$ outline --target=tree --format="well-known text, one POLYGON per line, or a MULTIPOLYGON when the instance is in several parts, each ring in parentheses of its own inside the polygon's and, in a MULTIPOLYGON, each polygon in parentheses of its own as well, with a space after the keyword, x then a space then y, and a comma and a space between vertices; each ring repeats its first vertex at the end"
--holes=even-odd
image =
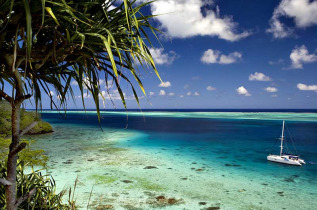
MULTIPOLYGON (((125 0, 121 1, 113 0, 52 0, 48 1, 22 0, 0 0, 0 96, 11 104, 12 114, 11 118, 12 128, 12 136, 7 163, 7 175, 5 179, 0 179, 1 184, 6 185, 6 201, 8 210, 16 209, 25 200, 33 194, 34 190, 19 198, 16 197, 16 169, 18 154, 26 145, 20 142, 20 135, 26 132, 20 130, 20 106, 33 96, 37 110, 41 105, 41 93, 48 95, 51 102, 51 107, 67 107, 67 97, 74 98, 74 93, 71 85, 71 81, 76 81, 82 97, 82 102, 84 106, 84 91, 88 91, 93 98, 99 118, 99 99, 107 100, 101 92, 99 78, 104 77, 107 87, 110 80, 113 82, 119 93, 124 106, 126 108, 125 97, 121 87, 122 82, 128 83, 131 87, 138 105, 139 103, 138 95, 134 87, 134 83, 139 86, 145 95, 145 91, 137 70, 137 65, 147 66, 155 72, 160 80, 160 78, 147 45, 151 45, 150 39, 147 33, 155 33, 156 29, 150 23, 151 15, 144 15, 139 11, 151 2, 136 4, 135 0, 125 0), (54 89, 59 97, 58 101, 54 101, 50 89, 54 89), (135 78, 133 82, 128 78, 135 78)), ((28 129, 35 125, 29 125, 28 129)))

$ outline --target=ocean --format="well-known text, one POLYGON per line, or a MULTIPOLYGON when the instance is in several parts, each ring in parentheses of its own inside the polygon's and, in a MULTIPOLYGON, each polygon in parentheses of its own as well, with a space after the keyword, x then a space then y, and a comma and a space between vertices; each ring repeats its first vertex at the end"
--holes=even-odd
POLYGON ((172 209, 294 209, 317 209, 317 110, 146 110, 142 112, 134 110, 130 111, 102 111, 100 124, 95 111, 70 110, 66 115, 55 111, 42 111, 42 118, 53 125, 54 133, 27 137, 36 140, 32 147, 44 149, 49 157, 48 171, 55 179, 59 190, 73 186, 77 177, 79 181, 75 194, 80 208, 86 209, 88 204, 90 209, 112 207, 116 209, 151 209, 155 208, 172 209), (286 143, 285 152, 299 153, 307 164, 300 167, 269 162, 266 158, 268 154, 278 154, 282 124, 282 120, 286 120, 286 143))

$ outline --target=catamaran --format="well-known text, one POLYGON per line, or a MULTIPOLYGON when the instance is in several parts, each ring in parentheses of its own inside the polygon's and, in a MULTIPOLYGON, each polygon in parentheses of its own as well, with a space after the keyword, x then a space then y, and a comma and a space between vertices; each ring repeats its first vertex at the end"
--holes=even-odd
POLYGON ((267 156, 267 160, 280 163, 293 165, 300 166, 303 164, 306 164, 304 160, 298 157, 300 156, 296 155, 295 155, 283 153, 283 148, 284 148, 283 144, 285 137, 284 133, 285 121, 283 121, 282 134, 280 140, 281 140, 280 149, 280 154, 278 155, 272 155, 270 154, 267 156))

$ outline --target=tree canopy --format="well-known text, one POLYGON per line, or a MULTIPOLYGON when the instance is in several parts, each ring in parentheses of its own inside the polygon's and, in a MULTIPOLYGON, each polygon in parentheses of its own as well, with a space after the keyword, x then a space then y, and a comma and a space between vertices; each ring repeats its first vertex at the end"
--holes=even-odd
MULTIPOLYGON (((139 103, 138 97, 131 78, 135 79, 135 83, 145 92, 136 64, 152 68, 158 74, 152 57, 147 46, 152 43, 147 33, 151 30, 154 34, 155 29, 151 26, 149 19, 153 16, 145 16, 139 11, 149 3, 136 4, 135 1, 125 0, 121 1, 113 0, 53 0, 49 1, 45 0, 40 1, 28 0, 0 0, 0 87, 0 96, 9 101, 13 98, 13 94, 3 93, 5 81, 15 87, 22 86, 23 99, 34 96, 36 107, 41 104, 41 92, 45 93, 52 99, 51 89, 55 89, 60 105, 66 105, 67 95, 74 97, 71 81, 76 81, 80 90, 82 98, 86 87, 95 101, 97 111, 99 111, 99 98, 106 99, 101 93, 99 81, 101 75, 105 76, 106 86, 109 86, 108 81, 112 81, 117 89, 124 106, 126 107, 124 94, 119 81, 124 80, 131 86, 135 99, 139 103), (17 84, 17 78, 22 78, 17 84)), ((56 106, 55 102, 51 99, 51 107, 56 106)))
MULTIPOLYGON (((152 16, 144 16, 140 10, 152 2, 138 3, 134 0, 20 0, 0 0, 0 98, 3 98, 11 104, 11 130, 12 140, 9 148, 5 180, 0 176, 0 183, 5 185, 6 209, 15 210, 24 202, 36 193, 36 187, 18 198, 16 189, 17 183, 17 167, 18 153, 26 147, 27 143, 19 141, 25 130, 20 131, 21 119, 20 115, 22 103, 33 96, 35 101, 36 109, 41 104, 43 92, 50 97, 51 107, 60 105, 66 107, 69 96, 74 99, 74 94, 71 82, 77 81, 83 104, 85 88, 91 94, 96 106, 99 118, 99 99, 105 100, 105 96, 102 94, 99 79, 104 75, 107 88, 110 79, 114 84, 126 108, 125 96, 121 88, 122 81, 128 82, 139 105, 139 99, 133 84, 138 85, 145 94, 143 85, 136 67, 146 65, 155 71, 159 78, 154 62, 147 45, 151 45, 150 39, 146 32, 156 33, 149 21, 152 16), (54 89, 59 98, 56 105, 50 89, 54 89), (135 82, 130 81, 130 77, 134 78, 135 82)), ((34 124, 27 126, 29 130, 34 124)))

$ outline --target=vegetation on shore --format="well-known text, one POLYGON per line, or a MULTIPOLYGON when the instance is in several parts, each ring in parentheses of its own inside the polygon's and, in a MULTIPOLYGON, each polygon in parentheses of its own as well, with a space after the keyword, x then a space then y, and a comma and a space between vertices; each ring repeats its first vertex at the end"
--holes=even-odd
MULTIPOLYGON (((19 153, 19 160, 23 161, 29 165, 34 166, 40 166, 45 167, 48 160, 48 158, 45 154, 45 151, 43 150, 32 150, 30 147, 30 146, 33 141, 28 141, 24 139, 21 141, 27 145, 26 148, 19 153)), ((0 136, 0 159, 1 163, 5 163, 9 152, 9 150, 8 148, 11 142, 11 139, 5 138, 4 138, 0 136)))
MULTIPOLYGON (((63 198, 67 192, 67 190, 63 190, 57 194, 56 189, 56 185, 55 181, 51 176, 47 175, 43 175, 40 170, 33 170, 29 173, 25 173, 26 167, 30 165, 25 161, 19 161, 17 168, 17 195, 22 196, 30 192, 33 196, 25 200, 20 204, 19 209, 58 209, 62 210, 71 209, 75 209, 74 202, 71 198, 71 193, 69 196, 68 203, 63 202, 63 198)), ((4 209, 6 208, 5 191, 5 186, 0 184, 0 207, 4 209)), ((6 166, 4 161, 0 161, 0 178, 6 176, 6 166)))
MULTIPOLYGON (((41 134, 53 132, 53 129, 51 125, 47 122, 42 121, 40 118, 39 114, 35 112, 30 112, 23 109, 21 109, 21 125, 20 130, 23 130, 28 126, 35 122, 37 122, 37 123, 33 128, 29 130, 26 134, 32 135, 33 134, 41 134)), ((2 101, 0 101, 0 134, 7 136, 11 135, 11 108, 9 103, 2 101)))

